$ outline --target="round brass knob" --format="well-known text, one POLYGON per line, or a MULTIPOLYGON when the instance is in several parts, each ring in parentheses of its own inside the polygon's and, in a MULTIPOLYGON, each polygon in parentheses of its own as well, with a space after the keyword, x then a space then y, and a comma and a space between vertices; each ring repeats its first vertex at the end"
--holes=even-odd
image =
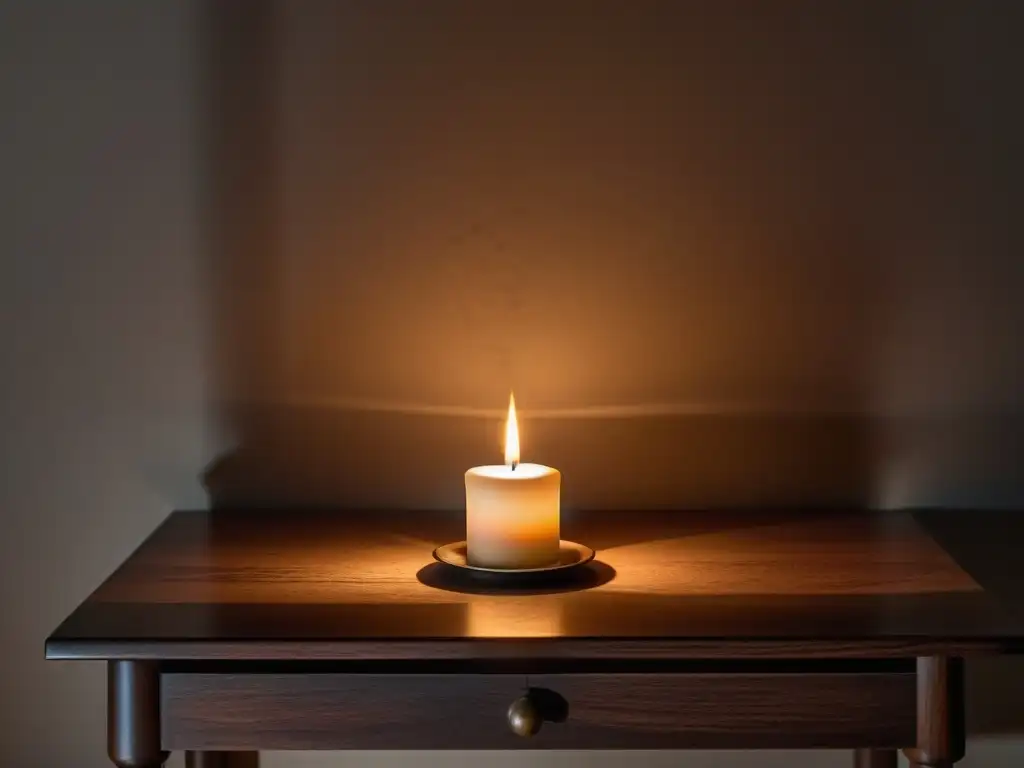
POLYGON ((543 717, 535 704, 527 694, 515 700, 508 709, 507 717, 510 728, 516 734, 523 737, 530 737, 536 735, 542 727, 543 717))

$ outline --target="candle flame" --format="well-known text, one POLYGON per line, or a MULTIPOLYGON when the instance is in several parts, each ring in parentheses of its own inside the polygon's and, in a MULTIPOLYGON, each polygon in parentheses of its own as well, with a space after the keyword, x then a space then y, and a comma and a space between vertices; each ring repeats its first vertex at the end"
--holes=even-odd
POLYGON ((510 391, 510 399, 505 431, 505 464, 514 470, 520 461, 520 454, 519 437, 515 405, 514 396, 510 391))

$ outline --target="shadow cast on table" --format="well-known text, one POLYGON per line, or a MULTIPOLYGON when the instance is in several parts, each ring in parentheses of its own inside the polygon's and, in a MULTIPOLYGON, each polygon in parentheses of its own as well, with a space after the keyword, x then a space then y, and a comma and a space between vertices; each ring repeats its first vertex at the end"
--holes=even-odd
POLYGON ((611 566, 600 561, 595 561, 561 574, 541 576, 532 575, 510 581, 497 578, 492 574, 471 574, 451 566, 438 563, 427 564, 417 572, 416 577, 419 582, 431 588, 464 594, 497 596, 508 595, 512 596, 549 595, 583 591, 607 584, 614 580, 616 572, 611 566))

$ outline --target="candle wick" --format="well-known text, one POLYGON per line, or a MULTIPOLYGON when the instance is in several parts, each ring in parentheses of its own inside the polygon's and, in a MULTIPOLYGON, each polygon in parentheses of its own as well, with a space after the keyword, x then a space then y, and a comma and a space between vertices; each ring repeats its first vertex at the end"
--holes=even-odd
POLYGON ((514 472, 518 465, 518 461, 512 461, 511 464, 511 470, 514 472))

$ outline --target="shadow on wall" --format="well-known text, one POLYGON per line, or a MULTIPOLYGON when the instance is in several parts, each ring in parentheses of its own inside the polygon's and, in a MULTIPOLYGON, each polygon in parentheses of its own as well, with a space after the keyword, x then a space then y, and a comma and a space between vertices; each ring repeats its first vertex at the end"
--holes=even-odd
MULTIPOLYGON (((853 418, 797 415, 715 416, 593 419, 546 419, 523 422, 524 458, 558 467, 563 474, 563 505, 571 509, 619 509, 744 506, 862 506, 870 502, 870 454, 863 422, 853 418)), ((246 426, 246 441, 238 452, 212 467, 206 480, 213 499, 224 506, 308 504, 357 508, 454 509, 464 504, 463 474, 470 466, 502 462, 499 419, 285 407, 253 409, 233 417, 246 426)))
POLYGON ((501 460, 500 417, 511 388, 522 408, 524 457, 563 470, 566 507, 1014 505, 1024 500, 1024 376, 1021 239, 1009 193, 1020 171, 1005 163, 1023 136, 1009 86, 1021 55, 1006 19, 993 5, 762 3, 489 2, 297 3, 209 2, 206 55, 210 192, 207 202, 219 419, 238 449, 213 466, 206 480, 215 504, 433 508, 460 507, 465 468, 501 460))

